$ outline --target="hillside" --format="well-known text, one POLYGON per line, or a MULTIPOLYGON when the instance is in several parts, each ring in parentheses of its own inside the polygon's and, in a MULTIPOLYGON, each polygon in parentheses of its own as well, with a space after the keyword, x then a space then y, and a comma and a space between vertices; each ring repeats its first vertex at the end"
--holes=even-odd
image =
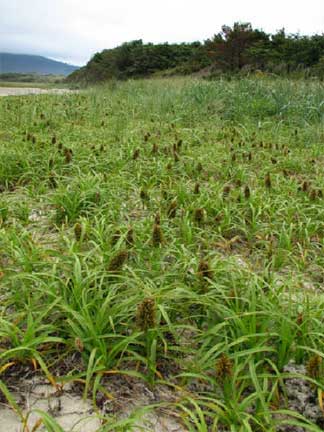
POLYGON ((45 57, 33 55, 14 54, 8 53, 0 53, 0 74, 11 73, 36 73, 42 75, 52 74, 55 75, 68 75, 78 69, 78 67, 50 59, 45 57))

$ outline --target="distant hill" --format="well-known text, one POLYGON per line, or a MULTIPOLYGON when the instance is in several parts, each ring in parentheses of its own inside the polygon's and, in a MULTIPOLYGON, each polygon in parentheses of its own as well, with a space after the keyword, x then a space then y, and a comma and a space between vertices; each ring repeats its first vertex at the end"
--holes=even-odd
POLYGON ((78 67, 50 59, 45 57, 33 55, 16 54, 6 53, 0 53, 0 74, 11 73, 33 73, 41 75, 46 75, 50 74, 57 75, 68 75, 78 69, 78 67))

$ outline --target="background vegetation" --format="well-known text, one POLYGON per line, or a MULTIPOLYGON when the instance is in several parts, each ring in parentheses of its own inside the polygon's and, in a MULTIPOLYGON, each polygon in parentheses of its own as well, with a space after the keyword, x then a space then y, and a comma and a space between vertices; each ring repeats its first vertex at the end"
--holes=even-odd
POLYGON ((68 78, 69 82, 93 83, 115 78, 120 79, 144 77, 155 75, 185 75, 199 72, 204 75, 213 77, 225 73, 231 76, 237 73, 246 74, 252 71, 260 71, 282 75, 301 76, 317 76, 324 79, 324 35, 305 36, 298 34, 287 34, 283 29, 272 35, 252 27, 250 23, 235 23, 233 27, 223 26, 222 31, 203 43, 198 42, 177 44, 145 44, 140 40, 125 43, 115 49, 108 49, 94 55, 87 65, 73 73, 68 78))

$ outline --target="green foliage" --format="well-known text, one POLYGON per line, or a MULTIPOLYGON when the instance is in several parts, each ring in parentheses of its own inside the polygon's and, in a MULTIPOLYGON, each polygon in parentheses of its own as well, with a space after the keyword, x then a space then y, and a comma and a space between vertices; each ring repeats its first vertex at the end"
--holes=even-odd
MULTIPOLYGON (((127 377, 126 383, 145 382, 153 393, 162 387, 156 406, 172 410, 187 430, 275 431, 281 426, 298 424, 306 430, 319 431, 321 426, 292 410, 286 395, 287 380, 293 376, 284 367, 291 361, 305 368, 305 374, 297 378, 309 383, 311 396, 315 401, 324 389, 322 373, 324 352, 323 243, 323 154, 324 88, 318 80, 293 81, 260 77, 212 81, 182 78, 111 82, 102 87, 62 96, 48 95, 0 99, 0 178, 2 187, 0 206, 0 391, 18 413, 23 412, 10 391, 10 369, 35 365, 53 383, 77 382, 84 397, 101 398, 107 406, 112 376, 127 377), (169 400, 161 400, 167 388, 173 389, 169 400), (66 161, 65 149, 70 149, 72 160, 66 161)), ((143 411, 114 419, 95 406, 95 412, 102 417, 102 430, 132 430, 143 417, 143 411)), ((48 430, 61 430, 49 414, 38 412, 48 430)), ((145 413, 155 408, 146 405, 145 413)), ((131 50, 143 47, 139 42, 131 50)))
POLYGON ((224 25, 221 32, 208 39, 203 43, 198 42, 177 44, 143 44, 142 40, 137 40, 125 43, 115 48, 96 53, 86 66, 74 72, 67 78, 66 82, 88 84, 115 79, 137 78, 151 76, 189 75, 200 71, 205 76, 217 76, 225 73, 248 73, 254 71, 263 71, 282 75, 291 74, 306 76, 313 75, 322 77, 321 59, 324 47, 324 35, 305 36, 298 34, 286 34, 284 30, 279 30, 275 35, 268 34, 261 30, 254 29, 250 23, 240 23, 236 22, 232 27, 224 25))

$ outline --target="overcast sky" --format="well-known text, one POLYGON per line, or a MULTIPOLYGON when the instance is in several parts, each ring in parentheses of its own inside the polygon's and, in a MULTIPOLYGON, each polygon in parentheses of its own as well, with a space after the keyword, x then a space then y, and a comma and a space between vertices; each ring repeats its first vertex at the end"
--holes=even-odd
POLYGON ((324 33, 324 0, 167 0, 4 0, 0 0, 0 51, 43 55, 79 65, 86 63, 93 54, 105 48, 111 48, 123 42, 141 38, 146 42, 178 42, 199 40, 203 41, 219 31, 223 24, 231 25, 236 21, 251 22, 253 26, 272 33, 283 27, 290 33, 299 32, 303 34, 324 33))

